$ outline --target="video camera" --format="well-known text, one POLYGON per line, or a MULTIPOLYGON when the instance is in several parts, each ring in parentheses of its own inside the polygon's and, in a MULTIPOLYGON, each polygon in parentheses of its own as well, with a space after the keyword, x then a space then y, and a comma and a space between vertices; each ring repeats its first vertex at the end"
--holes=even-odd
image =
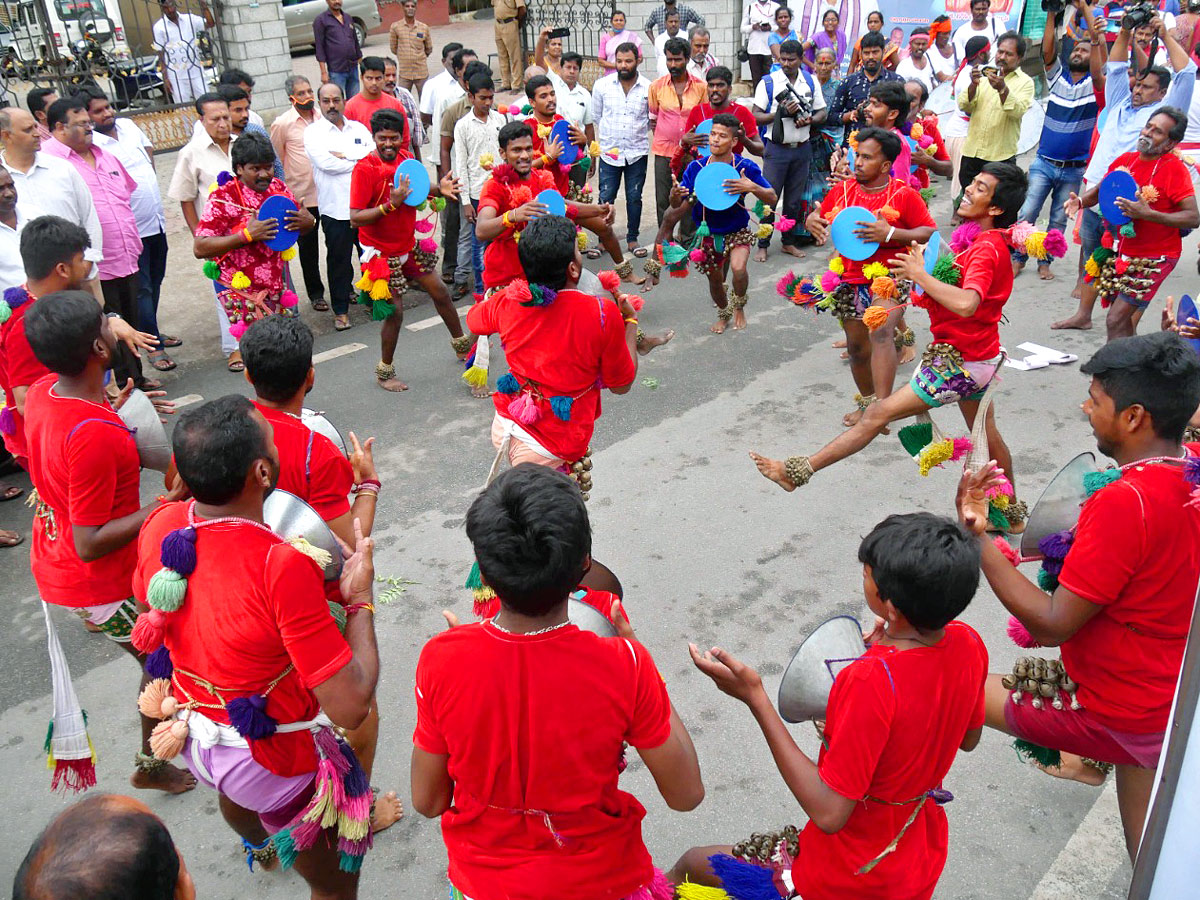
POLYGON ((783 142, 783 120, 789 116, 783 109, 783 104, 788 98, 798 106, 796 113, 790 115, 797 127, 802 127, 801 122, 812 117, 812 99, 803 97, 796 92, 792 85, 785 82, 776 97, 777 111, 770 137, 773 142, 778 143, 783 142))
POLYGON ((1121 27, 1131 31, 1149 23, 1158 13, 1157 6, 1148 0, 1139 0, 1126 6, 1124 15, 1121 20, 1121 27))

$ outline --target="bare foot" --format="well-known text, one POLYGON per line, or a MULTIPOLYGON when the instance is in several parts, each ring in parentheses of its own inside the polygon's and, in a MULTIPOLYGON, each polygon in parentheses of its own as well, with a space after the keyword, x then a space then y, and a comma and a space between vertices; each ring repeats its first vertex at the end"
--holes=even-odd
POLYGON ((843 416, 843 425, 846 427, 852 427, 858 423, 863 414, 864 410, 860 409, 857 409, 843 416))
POLYGON ((723 319, 719 318, 710 328, 710 331, 714 334, 720 335, 724 333, 729 323, 723 319))
POLYGON ((910 363, 915 359, 915 346, 911 345, 902 345, 898 359, 898 365, 910 363))
POLYGON ((408 385, 393 377, 385 380, 381 379, 377 379, 379 386, 385 390, 391 392, 401 392, 409 390, 408 385))
POLYGON ((766 262, 768 257, 766 248, 759 247, 755 252, 753 258, 755 262, 760 263, 766 262))
POLYGON ((1022 271, 1024 267, 1024 263, 1014 259, 1012 263, 1013 274, 1014 278, 1019 275, 1022 271))
POLYGON ((1077 283, 1070 296, 1074 299, 1081 299, 1081 293, 1082 289, 1080 284, 1077 283))
POLYGON ((734 311, 733 324, 734 330, 744 330, 747 325, 747 320, 743 309, 740 308, 734 311))
POLYGON ((390 827, 402 817, 404 813, 402 802, 398 798, 394 791, 389 791, 378 796, 374 803, 371 821, 371 827, 372 833, 378 833, 390 827))
POLYGON ((659 276, 655 275, 646 277, 644 284, 641 285, 643 293, 648 293, 655 286, 659 284, 659 276))
POLYGON ((844 360, 848 360, 849 356, 848 351, 843 351, 840 355, 840 359, 844 360))
POLYGON ((1054 275, 1049 266, 1038 266, 1038 275, 1041 280, 1046 281, 1054 280, 1056 276, 1054 275))
POLYGON ((1102 786, 1107 778, 1106 773, 1095 767, 1084 763, 1081 757, 1065 752, 1061 754, 1061 762, 1059 766, 1053 767, 1036 764, 1039 769, 1052 776, 1093 786, 1102 786))
POLYGON ((1092 322, 1090 317, 1078 312, 1076 314, 1066 319, 1053 323, 1050 327, 1055 330, 1066 330, 1070 329, 1079 330, 1090 330, 1092 327, 1092 322))
POLYGON ((187 770, 171 765, 167 765, 151 773, 137 769, 130 778, 130 783, 134 788, 150 790, 158 790, 171 794, 180 794, 194 789, 197 783, 196 778, 187 770))
POLYGON ((769 459, 751 451, 749 455, 762 475, 777 484, 786 491, 791 492, 795 490, 797 486, 786 476, 784 461, 769 459))
POLYGON ((796 247, 789 245, 783 245, 781 249, 784 254, 800 259, 805 258, 807 254, 796 247))
POLYGON ((630 275, 622 277, 622 281, 634 284, 634 285, 641 286, 645 284, 647 280, 645 276, 639 276, 631 273, 630 275))
POLYGON ((495 392, 489 389, 487 385, 471 386, 471 393, 472 397, 480 399, 487 399, 494 395, 495 392))
POLYGON ((637 343, 637 350, 640 355, 645 356, 655 348, 666 344, 676 335, 672 329, 667 331, 656 335, 645 334, 642 340, 637 343))
POLYGON ((846 339, 833 341, 831 346, 836 349, 845 349, 848 345, 846 339))

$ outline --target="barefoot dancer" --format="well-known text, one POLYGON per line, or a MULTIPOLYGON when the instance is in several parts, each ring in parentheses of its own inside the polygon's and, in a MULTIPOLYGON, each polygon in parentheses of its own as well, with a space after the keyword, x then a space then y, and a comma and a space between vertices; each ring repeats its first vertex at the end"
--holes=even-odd
MULTIPOLYGON (((910 381, 885 400, 869 405, 860 421, 812 456, 794 456, 784 462, 750 454, 762 474, 788 491, 807 483, 814 473, 859 451, 880 434, 889 423, 951 403, 958 403, 968 427, 973 427, 981 399, 1002 361, 998 325, 1013 284, 1008 242, 1000 229, 1012 225, 1024 200, 1027 182, 1024 173, 1012 163, 988 163, 966 190, 957 215, 978 226, 977 236, 956 261, 961 274, 956 285, 937 280, 925 272, 922 256, 913 249, 891 262, 895 276, 913 281, 924 293, 933 338, 910 381)), ((989 449, 1011 480, 1012 468, 1010 454, 995 425, 993 409, 988 409, 986 424, 989 449)), ((864 144, 877 143, 859 139, 860 161, 864 144)))
POLYGON ((689 164, 681 181, 673 184, 670 201, 672 206, 665 216, 656 239, 656 250, 669 239, 677 223, 688 214, 697 226, 705 226, 710 233, 705 237, 702 227, 697 228, 698 247, 691 252, 702 257, 695 262, 696 269, 707 276, 710 295, 718 310, 717 320, 709 329, 716 334, 722 334, 732 319, 734 330, 746 328, 745 306, 747 302, 748 282, 747 266, 755 233, 749 228, 750 216, 744 204, 745 195, 752 195, 769 208, 775 204, 778 196, 755 163, 733 152, 742 131, 738 118, 728 112, 714 115, 708 144, 711 154, 707 161, 696 160, 689 164), (725 189, 742 195, 733 206, 725 210, 708 210, 695 195, 695 182, 703 168, 710 162, 732 164, 741 177, 725 181, 725 189), (727 293, 725 278, 728 270, 732 270, 732 289, 727 293))
POLYGON ((320 900, 354 900, 363 855, 370 849, 369 784, 352 750, 333 728, 357 728, 368 715, 379 673, 372 601, 373 543, 356 529, 353 556, 348 546, 340 584, 346 615, 344 638, 325 599, 322 568, 263 525, 263 502, 278 480, 280 465, 270 425, 245 397, 229 395, 187 412, 176 427, 171 440, 180 478, 195 499, 162 505, 147 520, 139 537, 135 590, 152 608, 138 617, 133 642, 163 662, 164 674, 148 684, 138 701, 139 709, 163 719, 150 742, 158 759, 179 755, 195 776, 218 791, 221 814, 246 845, 265 847, 270 837, 283 867, 295 866, 320 900))
MULTIPOLYGON (((349 434, 352 450, 349 459, 329 438, 310 429, 300 418, 305 399, 316 381, 312 359, 313 334, 300 319, 270 318, 254 324, 244 335, 241 346, 246 367, 246 379, 255 389, 254 405, 272 427, 274 443, 279 457, 279 487, 307 502, 345 545, 353 545, 355 521, 366 538, 371 535, 381 483, 373 459, 373 437, 361 445, 352 430, 349 434), (353 505, 346 499, 353 492, 353 505)), ((362 726, 347 732, 347 738, 369 780, 377 746, 380 715, 375 700, 362 726)), ((403 808, 394 791, 384 793, 372 807, 372 831, 385 830, 403 815, 403 808)), ((338 603, 341 599, 336 582, 325 583, 327 598, 338 603)))
MULTIPOLYGON (((459 360, 466 358, 471 338, 463 333, 458 311, 453 306, 448 291, 436 273, 436 258, 433 253, 419 249, 415 230, 416 208, 405 203, 410 191, 407 179, 393 187, 396 169, 403 161, 413 158, 411 151, 404 143, 405 121, 400 111, 380 109, 371 116, 371 129, 376 149, 357 163, 352 174, 350 196, 350 223, 357 228, 364 253, 361 258, 365 274, 374 259, 386 259, 386 281, 391 308, 381 326, 381 361, 374 371, 382 389, 394 392, 406 391, 409 387, 397 378, 393 361, 403 317, 402 297, 409 280, 415 280, 428 293, 451 336, 451 345, 459 360)), ((452 173, 447 173, 438 185, 431 187, 429 198, 446 198, 458 203, 458 184, 452 173)))
POLYGON ((823 276, 823 281, 836 283, 832 309, 845 331, 852 375, 859 392, 854 398, 858 409, 844 417, 843 424, 850 427, 858 423, 870 403, 891 396, 898 360, 894 329, 902 314, 902 306, 896 304, 885 325, 872 333, 862 324, 862 312, 876 300, 871 287, 875 277, 886 274, 885 263, 903 247, 928 241, 937 227, 921 195, 910 186, 890 176, 891 168, 901 153, 902 140, 893 132, 869 126, 858 131, 853 177, 832 186, 820 209, 809 215, 806 226, 820 246, 826 243, 830 224, 841 210, 859 205, 878 213, 875 221, 862 223, 855 233, 864 240, 880 243, 879 249, 865 261, 853 261, 835 254, 829 268, 838 277, 823 276))
MULTIPOLYGON (((987 676, 985 721, 991 727, 1062 754, 1062 766, 1050 773, 1093 783, 1103 782, 1103 774, 1080 757, 1115 765, 1117 797, 1128 853, 1135 859, 1189 631, 1200 572, 1200 511, 1194 504, 1196 486, 1186 475, 1200 453, 1200 444, 1180 445, 1184 429, 1200 402, 1200 364, 1194 351, 1174 333, 1161 332, 1108 342, 1080 370, 1092 378, 1084 408, 1097 439, 1097 449, 1120 467, 1099 473, 1103 484, 1085 503, 1074 530, 1057 535, 1059 573, 1048 582, 1050 596, 1019 573, 989 540, 980 540, 982 570, 997 597, 1038 645, 1058 648, 1082 708, 1012 701, 999 673, 987 676)), ((987 489, 997 471, 993 463, 972 477, 964 476, 958 496, 959 519, 975 533, 982 533, 982 517, 971 511, 977 496, 987 489)))
MULTIPOLYGON (((32 572, 44 603, 68 607, 136 658, 144 670, 145 657, 129 642, 135 619, 143 606, 134 598, 133 579, 137 558, 135 542, 142 524, 159 505, 139 506, 140 464, 133 436, 105 397, 105 379, 113 361, 116 341, 109 322, 90 293, 73 289, 39 298, 24 316, 25 335, 38 361, 52 372, 30 387, 25 399, 25 430, 29 451, 29 471, 38 495, 30 555, 32 572)), ((94 762, 82 712, 78 709, 47 606, 43 606, 50 631, 55 713, 50 741, 55 783, 79 791, 95 784, 94 762)), ((179 794, 195 787, 195 779, 188 772, 150 756, 149 737, 156 722, 142 716, 142 738, 130 784, 179 794)), ((132 387, 131 381, 118 400, 123 403, 132 387)))

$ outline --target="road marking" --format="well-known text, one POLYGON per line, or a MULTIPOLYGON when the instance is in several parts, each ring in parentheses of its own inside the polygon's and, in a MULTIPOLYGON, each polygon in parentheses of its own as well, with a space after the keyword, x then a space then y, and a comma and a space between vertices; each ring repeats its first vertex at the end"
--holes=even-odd
MULTIPOLYGON (((443 321, 440 315, 436 315, 405 326, 407 330, 415 332, 427 329, 436 325, 443 321)), ((468 303, 456 308, 461 317, 471 307, 472 303, 468 303)))
POLYGON ((201 402, 205 399, 199 394, 187 394, 173 400, 174 405, 177 410, 183 407, 201 402))
POLYGON ((313 355, 312 360, 313 365, 341 357, 367 348, 367 344, 353 342, 313 355))
POLYGON ((1116 794, 1114 778, 1110 778, 1090 810, 1032 893, 1029 900, 1064 900, 1068 898, 1084 898, 1100 896, 1127 857, 1116 794))

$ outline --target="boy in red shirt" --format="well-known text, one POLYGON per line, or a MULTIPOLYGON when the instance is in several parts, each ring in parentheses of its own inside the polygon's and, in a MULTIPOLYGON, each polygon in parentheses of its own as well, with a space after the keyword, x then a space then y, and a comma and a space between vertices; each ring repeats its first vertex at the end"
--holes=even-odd
MULTIPOLYGON (((932 339, 909 382, 890 396, 868 406, 858 422, 810 457, 796 456, 781 462, 750 453, 760 472, 789 492, 808 482, 814 473, 861 450, 885 429, 890 422, 924 413, 928 410, 957 402, 968 428, 972 428, 985 391, 1002 362, 998 326, 1013 285, 1012 267, 1008 262, 1010 250, 1005 230, 1014 224, 1028 188, 1025 173, 1011 163, 988 163, 965 190, 957 213, 970 227, 964 233, 964 250, 953 244, 960 276, 956 285, 941 281, 926 272, 923 257, 915 248, 889 261, 893 277, 911 282, 925 294, 921 304, 929 311, 932 339)), ((986 431, 990 452, 1013 482, 1011 456, 995 424, 994 408, 987 408, 986 431)), ((1006 512, 1011 528, 1023 522, 1022 505, 1013 500, 1006 512)), ((825 233, 824 219, 814 224, 825 233)), ((859 161, 864 141, 860 134, 859 161)))
MULTIPOLYGON (((1096 277, 1096 286, 1103 305, 1108 307, 1106 323, 1108 341, 1135 334, 1135 314, 1146 309, 1178 261, 1182 250, 1182 231, 1200 227, 1200 215, 1189 171, 1181 159, 1172 152, 1187 131, 1188 115, 1175 107, 1161 107, 1147 122, 1139 135, 1136 152, 1123 153, 1114 160, 1107 172, 1122 170, 1132 175, 1139 188, 1137 200, 1118 199, 1115 204, 1132 220, 1117 231, 1112 253, 1101 248, 1092 256, 1107 253, 1096 277)), ((1099 183, 1080 196, 1072 193, 1066 204, 1067 217, 1074 217, 1081 207, 1091 207, 1099 201, 1099 183)))
POLYGON ((363 58, 360 64, 361 80, 361 87, 358 93, 346 100, 344 112, 344 116, 360 123, 370 130, 372 115, 382 109, 388 109, 399 113, 404 120, 402 143, 407 148, 411 147, 410 134, 410 126, 405 115, 403 104, 395 97, 386 93, 386 62, 382 57, 370 56, 363 58))
MULTIPOLYGON (((43 602, 69 608, 135 657, 144 669, 145 657, 130 643, 133 623, 142 607, 135 599, 132 582, 136 559, 135 539, 142 524, 158 504, 140 505, 140 463, 134 437, 116 412, 132 391, 131 379, 113 407, 105 396, 105 382, 117 346, 109 322, 91 293, 76 290, 54 293, 36 300, 24 315, 24 334, 37 360, 51 372, 30 387, 24 401, 29 470, 38 497, 29 562, 43 602)), ((71 680, 52 628, 48 607, 44 607, 51 638, 55 702, 50 748, 55 768, 54 782, 80 791, 95 784, 94 761, 77 701, 63 690, 71 680)), ((196 784, 190 773, 151 757, 149 740, 155 721, 142 716, 142 743, 131 782, 134 787, 182 793, 196 784)), ((174 411, 168 403, 161 411, 174 411)))
POLYGON ((736 117, 741 127, 734 145, 733 152, 740 155, 747 151, 756 156, 762 157, 764 148, 753 113, 745 106, 732 101, 730 94, 733 77, 731 72, 726 66, 714 66, 705 75, 708 91, 708 99, 692 108, 685 122, 680 151, 672 162, 672 170, 680 177, 690 161, 702 158, 697 149, 708 146, 708 137, 704 134, 695 134, 697 126, 721 113, 730 113, 736 117))
POLYGON ((472 504, 465 523, 482 575, 501 600, 500 613, 485 622, 452 628, 432 638, 421 651, 416 673, 417 720, 411 766, 413 804, 426 817, 440 816, 453 898, 541 900, 551 897, 595 897, 670 900, 673 891, 651 859, 641 836, 642 804, 617 786, 624 743, 636 749, 670 808, 685 812, 698 806, 704 793, 695 749, 649 653, 635 639, 626 619, 618 617, 620 636, 606 639, 580 630, 567 619, 567 599, 590 566, 591 535, 586 508, 573 482, 541 466, 522 465, 501 474, 472 504))
MULTIPOLYGON (((1062 665, 1075 683, 1080 709, 1012 702, 999 674, 989 675, 987 686, 987 725, 1062 754, 1062 765, 1049 773, 1094 784, 1103 783, 1104 773, 1080 758, 1116 765, 1118 802, 1129 856, 1135 859, 1189 632, 1200 574, 1200 510, 1193 506, 1196 484, 1188 472, 1196 467, 1200 445, 1181 443, 1186 425, 1200 403, 1200 361, 1187 343, 1170 331, 1110 341, 1080 368, 1092 380, 1083 406, 1097 439, 1097 449, 1120 466, 1107 472, 1112 479, 1086 500, 1073 532, 1063 533, 1068 549, 1052 554, 1058 573, 1050 596, 1020 574, 988 540, 980 539, 982 571, 1001 602, 1041 646, 1061 648, 1062 665)), ((994 480, 994 462, 972 477, 965 476, 958 498, 959 516, 966 526, 980 534, 984 524, 971 507, 994 480)))
MULTIPOLYGON (((403 316, 401 299, 409 280, 416 280, 429 295, 451 336, 451 346, 459 360, 465 359, 470 346, 470 338, 463 333, 458 311, 454 307, 445 285, 436 275, 436 256, 419 248, 415 231, 416 208, 404 202, 410 193, 407 178, 398 186, 394 185, 395 172, 401 163, 412 158, 403 113, 383 108, 372 115, 370 125, 376 149, 359 161, 352 172, 350 194, 350 221, 357 229, 364 254, 360 259, 366 272, 368 263, 377 258, 386 259, 388 296, 392 308, 381 326, 381 360, 374 372, 382 389, 394 392, 406 391, 409 387, 397 378, 393 361, 403 316)), ((451 172, 430 188, 429 198, 444 197, 457 204, 459 185, 451 172)))
MULTIPOLYGON (((717 646, 703 654, 694 643, 689 645, 693 661, 722 691, 747 705, 761 728, 784 780, 809 819, 790 849, 785 835, 778 860, 729 859, 733 846, 696 847, 684 854, 670 874, 671 880, 721 886, 716 872, 749 865, 769 867, 781 894, 812 900, 929 900, 948 857, 948 823, 941 805, 954 798, 941 785, 959 749, 970 751, 978 744, 984 720, 984 689, 988 656, 982 640, 970 626, 954 620, 970 603, 979 583, 979 550, 970 534, 955 522, 927 513, 888 516, 861 543, 858 555, 863 567, 864 596, 876 619, 865 654, 835 675, 822 732, 822 747, 816 764, 800 750, 769 698, 757 673, 717 646)), ((681 884, 680 898, 692 897, 681 884)))
POLYGON ((321 567, 263 524, 263 501, 277 482, 280 464, 270 425, 245 397, 230 395, 200 406, 182 417, 171 438, 179 474, 194 500, 162 504, 145 522, 138 539, 135 591, 151 608, 138 617, 133 643, 161 661, 162 671, 139 698, 139 708, 164 720, 155 730, 154 751, 159 760, 179 755, 197 778, 219 791, 221 814, 242 839, 249 861, 269 862, 277 855, 285 868, 294 864, 315 896, 354 900, 362 858, 372 844, 368 828, 369 784, 354 755, 331 726, 354 729, 366 718, 380 672, 372 607, 372 542, 356 528, 353 555, 347 547, 340 587, 346 612, 344 636, 328 608, 321 567), (322 830, 322 808, 337 824, 322 830))

